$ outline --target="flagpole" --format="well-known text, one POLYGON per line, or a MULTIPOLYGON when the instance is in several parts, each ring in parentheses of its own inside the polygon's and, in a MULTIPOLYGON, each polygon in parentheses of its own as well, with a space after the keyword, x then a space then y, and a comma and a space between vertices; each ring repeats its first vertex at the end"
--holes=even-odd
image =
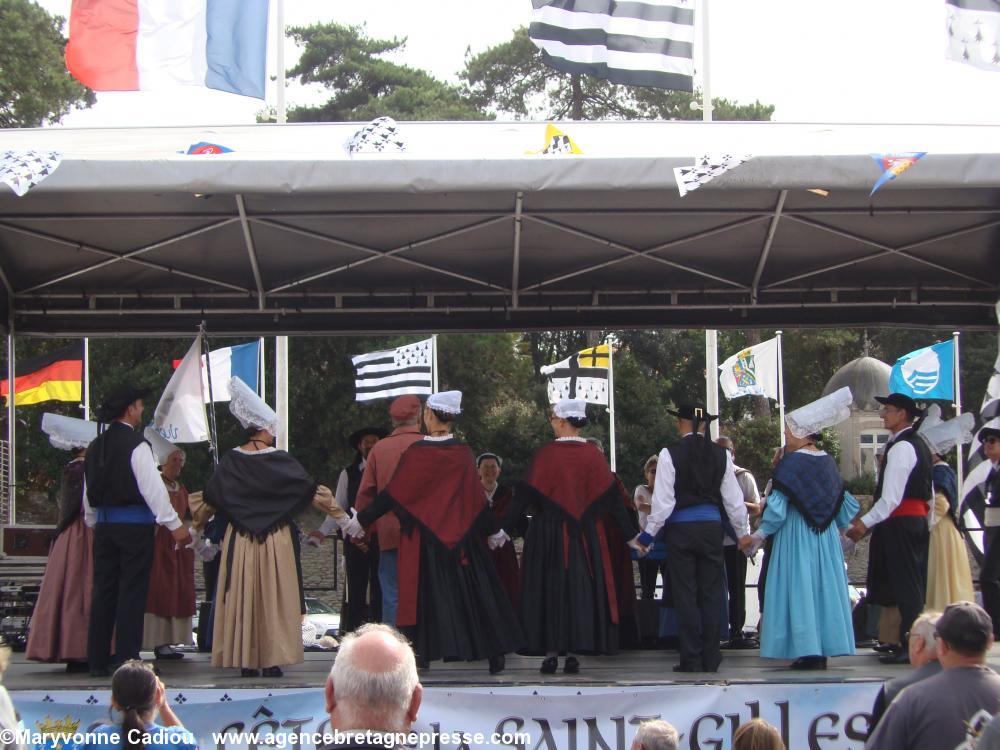
POLYGON ((437 342, 438 338, 438 334, 432 334, 432 392, 437 394, 439 385, 438 372, 437 342))
POLYGON ((83 343, 83 404, 84 420, 90 420, 90 390, 89 367, 89 338, 84 336, 83 343))
POLYGON ((219 461, 218 452, 216 418, 214 404, 213 382, 212 376, 210 350, 208 345, 206 331, 206 325, 204 321, 200 325, 199 335, 201 336, 201 351, 205 362, 209 395, 208 412, 209 420, 209 436, 210 450, 213 460, 213 465, 218 465, 219 461))
POLYGON ((278 124, 286 124, 285 88, 286 84, 284 57, 284 0, 276 0, 276 66, 277 70, 276 83, 276 111, 278 124))
POLYGON ((258 366, 259 375, 258 380, 258 394, 262 399, 266 401, 265 378, 266 365, 265 352, 265 337, 259 337, 258 366))
MULTIPOLYGON (((276 444, 279 449, 288 450, 289 440, 288 387, 288 336, 276 336, 276 381, 275 408, 279 423, 279 434, 276 438, 276 444)), ((276 0, 276 46, 277 122, 280 126, 286 123, 284 47, 284 0, 276 0)))
MULTIPOLYGON (((713 329, 705 331, 705 343, 706 365, 705 373, 706 383, 706 408, 709 414, 718 414, 718 377, 717 344, 717 331, 713 329)), ((718 439, 719 433, 719 420, 715 419, 709 423, 709 433, 712 440, 718 439)))
POLYGON ((709 25, 709 0, 702 0, 700 17, 701 21, 702 73, 702 103, 703 121, 711 122, 713 118, 710 77, 709 25))
POLYGON ((782 330, 776 331, 777 345, 777 351, 778 393, 779 419, 779 445, 783 448, 785 445, 785 436, 784 423, 785 407, 783 387, 783 367, 782 344, 782 330))
MULTIPOLYGON (((955 415, 957 418, 962 412, 962 406, 960 372, 960 354, 959 341, 960 331, 953 332, 954 352, 953 374, 954 386, 953 390, 955 415)), ((961 442, 957 446, 956 463, 957 485, 957 498, 963 498, 964 469, 962 457, 962 451, 961 442)))
POLYGON ((609 335, 605 341, 608 347, 608 393, 610 429, 609 428, 610 454, 610 467, 612 472, 616 472, 616 448, 615 425, 614 390, 613 367, 613 338, 609 335))
POLYGON ((13 318, 11 318, 11 324, 7 339, 8 347, 8 457, 9 464, 8 469, 8 515, 9 525, 14 526, 16 522, 16 480, 15 443, 16 439, 15 406, 16 394, 15 371, 15 345, 13 329, 13 318))

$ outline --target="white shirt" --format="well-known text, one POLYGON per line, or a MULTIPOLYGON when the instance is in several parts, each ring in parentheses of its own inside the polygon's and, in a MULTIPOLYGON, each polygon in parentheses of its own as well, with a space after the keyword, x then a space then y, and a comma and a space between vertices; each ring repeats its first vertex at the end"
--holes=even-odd
POLYGON ((488 503, 491 507, 493 504, 493 500, 497 491, 499 488, 499 483, 494 486, 492 490, 487 490, 484 485, 484 493, 488 503))
MULTIPOLYGON (((155 517, 155 522, 172 531, 183 525, 172 505, 165 485, 156 465, 149 443, 143 441, 132 452, 130 463, 139 490, 146 504, 155 517)), ((87 526, 93 528, 97 521, 97 513, 90 505, 87 495, 85 478, 83 495, 84 501, 84 521, 87 526)), ((131 429, 133 427, 122 421, 131 429)))
POLYGON ((638 485, 635 489, 633 497, 633 501, 637 511, 640 529, 644 527, 649 514, 639 509, 640 503, 643 504, 651 505, 651 500, 652 494, 646 485, 638 485))
MULTIPOLYGON (((664 448, 659 455, 651 505, 652 509, 647 519, 644 531, 651 536, 655 537, 673 512, 676 504, 674 489, 676 471, 669 450, 664 448)), ((726 450, 726 467, 721 486, 724 507, 730 522, 738 538, 749 534, 749 525, 748 512, 743 500, 743 493, 737 481, 730 454, 726 450)))
MULTIPOLYGON (((339 473, 338 481, 334 495, 337 503, 343 510, 347 511, 349 507, 348 488, 349 481, 346 468, 339 473)), ((339 528, 337 520, 331 516, 327 516, 319 528, 319 530, 324 536, 328 536, 339 528)), ((358 469, 363 473, 367 462, 366 458, 362 458, 358 469)))
POLYGON ((903 493, 910 474, 917 464, 917 455, 912 445, 906 441, 894 446, 890 453, 889 445, 893 445, 901 434, 912 428, 908 426, 893 434, 887 447, 887 457, 883 471, 882 493, 869 512, 860 519, 867 529, 887 519, 903 500, 903 493))

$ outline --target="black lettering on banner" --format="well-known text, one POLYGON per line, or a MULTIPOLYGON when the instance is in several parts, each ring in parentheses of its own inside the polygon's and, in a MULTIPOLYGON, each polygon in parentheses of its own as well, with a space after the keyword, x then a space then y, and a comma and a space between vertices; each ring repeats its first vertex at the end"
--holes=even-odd
POLYGON ((819 723, 822 721, 830 721, 831 725, 831 729, 835 729, 840 719, 838 714, 831 712, 817 715, 810 723, 808 733, 809 750, 824 750, 823 746, 819 743, 821 739, 826 739, 835 740, 839 738, 839 732, 832 733, 824 733, 819 731, 819 723))
POLYGON ((744 703, 750 710, 750 720, 757 718, 760 718, 760 702, 755 700, 744 703))
POLYGON ((577 750, 577 721, 574 717, 570 719, 564 719, 563 721, 567 726, 567 742, 566 746, 567 750, 577 750))
MULTIPOLYGON (((597 724, 597 720, 595 716, 582 719, 588 730, 588 739, 587 750, 597 750, 598 747, 604 750, 613 750, 601 734, 597 724)), ((620 749, 625 747, 624 718, 622 715, 617 717, 610 717, 611 721, 615 722, 616 728, 616 737, 617 743, 616 748, 620 749)))
POLYGON ((696 719, 692 725, 690 739, 690 746, 691 750, 722 750, 723 746, 722 738, 716 737, 704 740, 711 744, 703 745, 700 737, 701 725, 704 720, 711 719, 715 724, 714 730, 718 730, 724 725, 724 721, 723 717, 717 714, 708 713, 701 716, 696 719))
POLYGON ((432 722, 430 726, 433 733, 434 740, 433 741, 433 746, 434 750, 440 750, 441 747, 440 738, 441 731, 439 722, 432 722))
POLYGON ((300 737, 302 727, 312 721, 312 717, 301 719, 286 719, 281 724, 281 728, 291 728, 294 743, 290 746, 291 750, 301 750, 300 737))
POLYGON ((871 714, 862 712, 849 716, 845 723, 845 738, 852 740, 865 741, 869 735, 871 724, 871 714), (857 726, 857 720, 862 719, 864 723, 863 729, 857 726))
POLYGON ((790 732, 789 701, 780 701, 775 703, 779 710, 780 722, 780 730, 783 742, 787 748, 791 745, 789 738, 790 732))
POLYGON ((558 750, 558 745, 553 737, 549 721, 545 719, 536 718, 532 719, 538 724, 541 732, 541 736, 538 743, 533 750, 540 750, 543 746, 551 750, 558 750))
POLYGON ((227 733, 231 732, 242 733, 245 727, 245 723, 240 721, 236 721, 222 728, 219 734, 220 739, 217 745, 217 750, 225 750, 225 744, 223 739, 227 733))
MULTIPOLYGON (((258 723, 251 728, 251 733, 258 738, 262 734, 277 734, 279 730, 279 723, 274 720, 266 720, 258 723), (271 732, 263 731, 266 727, 271 732)), ((259 750, 259 744, 252 742, 248 742, 248 746, 249 750, 259 750)), ((274 714, 262 706, 255 715, 258 715, 262 711, 266 712, 266 715, 273 715, 274 714)))
MULTIPOLYGON (((497 724, 494 731, 499 738, 506 734, 513 734, 520 733, 524 726, 524 719, 514 716, 502 718, 497 724), (514 723, 514 728, 509 730, 506 726, 509 721, 514 723)), ((525 745, 520 743, 515 744, 505 743, 517 750, 525 750, 525 745)))
MULTIPOLYGON (((333 735, 333 729, 329 726, 330 722, 328 716, 322 720, 317 727, 316 731, 317 735, 321 738, 327 735, 333 735)), ((332 737, 329 744, 324 742, 321 744, 317 744, 315 750, 327 750, 333 746, 332 737)))

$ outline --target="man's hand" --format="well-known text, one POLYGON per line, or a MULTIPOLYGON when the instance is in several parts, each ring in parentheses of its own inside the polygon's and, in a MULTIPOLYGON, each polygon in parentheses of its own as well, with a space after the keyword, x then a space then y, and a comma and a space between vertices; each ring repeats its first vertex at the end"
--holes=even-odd
POLYGON ((185 525, 182 525, 170 532, 175 542, 175 549, 183 549, 193 544, 193 540, 190 533, 185 525))
POLYGON ((318 529, 309 532, 306 536, 305 543, 313 547, 319 547, 326 538, 324 533, 318 529))
POLYGON ((856 519, 852 523, 850 527, 845 534, 847 538, 856 543, 868 532, 868 528, 860 519, 856 519))
POLYGON ((738 540, 738 546, 741 552, 750 557, 753 544, 753 539, 751 535, 747 534, 742 537, 738 540))
POLYGON ((746 502, 745 503, 750 519, 753 520, 760 516, 762 511, 762 503, 746 502))
POLYGON ((640 541, 641 534, 626 542, 628 546, 636 551, 639 557, 643 557, 648 554, 650 547, 648 546, 644 546, 640 541))

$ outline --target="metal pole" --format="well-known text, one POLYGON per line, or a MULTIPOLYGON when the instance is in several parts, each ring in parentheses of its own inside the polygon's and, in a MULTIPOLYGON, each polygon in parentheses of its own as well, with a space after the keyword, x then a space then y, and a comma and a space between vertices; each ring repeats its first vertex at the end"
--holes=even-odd
MULTIPOLYGON (((960 331, 953 332, 954 352, 953 374, 954 382, 954 401, 953 405, 956 417, 962 413, 962 409, 960 357, 960 350, 959 341, 960 331)), ((960 442, 956 447, 957 449, 956 471, 957 477, 957 498, 964 498, 963 486, 964 480, 964 469, 962 457, 962 446, 960 442)))
POLYGON ((90 390, 89 367, 90 362, 89 347, 89 337, 83 338, 83 350, 84 354, 83 369, 83 417, 86 421, 90 419, 90 390))
POLYGON ((605 341, 608 347, 608 382, 609 420, 610 424, 609 433, 610 467, 612 472, 616 472, 616 448, 615 425, 614 392, 613 361, 613 337, 609 336, 605 341))
POLYGON ((204 359, 205 363, 208 387, 209 402, 207 406, 208 412, 208 418, 210 451, 212 455, 214 465, 218 465, 219 460, 218 451, 217 431, 212 378, 210 351, 208 344, 206 332, 206 326, 204 322, 200 325, 201 349, 201 355, 204 359))
POLYGON ((288 364, 289 344, 287 336, 277 336, 276 341, 276 377, 275 410, 278 417, 279 427, 279 433, 276 437, 276 448, 287 451, 289 446, 288 403, 288 364))
POLYGON ((777 345, 777 349, 778 395, 779 417, 779 445, 783 448, 785 444, 784 425, 785 405, 783 387, 783 366, 782 343, 782 330, 776 331, 777 345))
POLYGON ((284 43, 284 0, 276 0, 276 62, 277 74, 276 79, 277 93, 277 124, 286 124, 285 86, 284 43))
POLYGON ((438 351, 437 342, 438 338, 437 334, 432 334, 432 392, 437 393, 439 388, 438 365, 438 351))
POLYGON ((262 399, 266 401, 265 378, 266 363, 265 354, 265 337, 260 337, 259 341, 258 362, 259 377, 258 382, 258 394, 262 399))
MULTIPOLYGON (((706 408, 710 414, 718 414, 718 372, 717 349, 717 330, 706 330, 705 337, 706 368, 705 372, 706 382, 706 408)), ((719 437, 719 420, 717 419, 709 423, 709 434, 713 441, 719 437)))
POLYGON ((15 370, 15 343, 13 329, 13 317, 11 317, 11 323, 8 335, 8 433, 8 457, 9 461, 8 478, 9 525, 14 526, 16 522, 16 453, 15 448, 16 436, 15 407, 16 393, 15 370))
POLYGON ((701 7, 701 26, 702 66, 702 102, 703 120, 711 123, 713 112, 711 95, 710 72, 709 27, 709 0, 702 0, 701 7))

